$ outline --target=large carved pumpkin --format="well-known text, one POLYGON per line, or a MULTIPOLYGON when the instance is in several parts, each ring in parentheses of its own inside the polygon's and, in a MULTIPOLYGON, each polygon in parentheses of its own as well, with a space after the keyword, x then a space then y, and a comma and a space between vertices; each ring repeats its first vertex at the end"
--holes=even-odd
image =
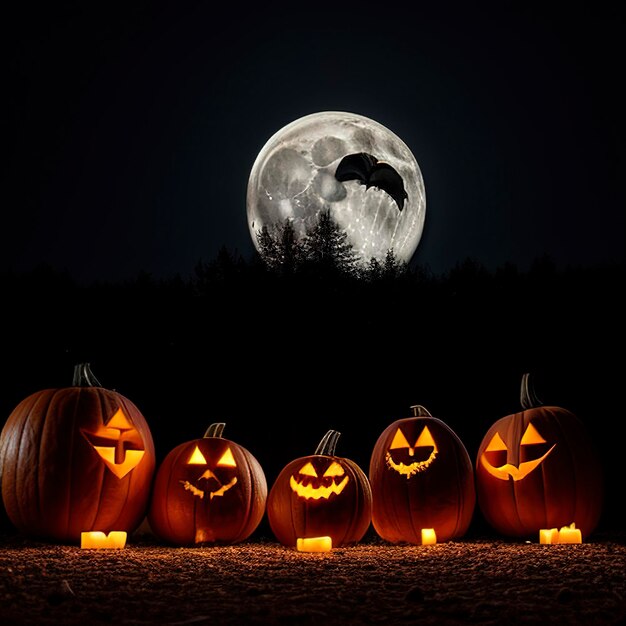
POLYGON ((166 457, 157 472, 148 518, 151 529, 160 538, 176 545, 213 544, 231 544, 245 540, 257 527, 264 515, 267 495, 267 483, 262 467, 253 455, 243 447, 222 437, 225 423, 215 423, 210 426, 203 438, 184 443, 173 449, 166 457))
POLYGON ((488 523, 501 534, 520 538, 529 537, 536 538, 540 529, 559 528, 574 523, 584 538, 594 530, 600 518, 603 496, 603 482, 601 462, 589 435, 579 418, 568 410, 555 406, 541 406, 529 385, 529 377, 527 373, 522 377, 521 394, 522 411, 502 418, 494 423, 483 438, 477 454, 476 475, 479 507, 488 523))
POLYGON ((413 407, 416 416, 395 421, 384 430, 376 442, 371 456, 369 476, 373 498, 372 523, 377 533, 384 539, 393 543, 411 543, 418 544, 422 543, 421 528, 434 528, 438 542, 443 542, 464 536, 472 519, 475 505, 474 473, 470 458, 464 445, 454 431, 442 421, 434 417, 420 405, 413 407))
POLYGON ((333 548, 354 543, 362 539, 371 522, 371 492, 367 476, 353 460, 335 456, 335 449, 340 433, 330 429, 322 439, 313 455, 299 458, 287 464, 279 474, 270 491, 267 510, 269 524, 276 538, 285 546, 296 547, 298 539, 327 536, 331 537, 333 548))
POLYGON ((0 435, 0 470, 3 501, 10 521, 26 536, 69 542, 78 542, 82 531, 134 531, 145 516, 155 467, 155 454, 151 433, 144 417, 135 404, 119 393, 100 387, 87 364, 76 365, 72 387, 39 391, 24 399, 11 413, 0 435))

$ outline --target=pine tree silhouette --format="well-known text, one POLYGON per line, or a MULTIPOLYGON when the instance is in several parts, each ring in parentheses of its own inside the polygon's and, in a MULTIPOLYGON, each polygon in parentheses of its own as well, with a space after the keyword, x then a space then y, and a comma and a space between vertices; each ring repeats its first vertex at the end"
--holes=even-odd
POLYGON ((317 224, 307 232, 307 236, 305 240, 305 254, 308 266, 312 266, 322 274, 340 274, 348 276, 358 276, 358 256, 354 253, 353 248, 348 240, 347 235, 332 218, 328 209, 320 213, 317 224))
POLYGON ((387 251, 383 265, 380 274, 382 278, 389 280, 394 280, 406 274, 409 269, 405 261, 398 261, 392 248, 387 251))
POLYGON ((304 246, 297 236, 291 220, 287 218, 285 221, 271 230, 265 225, 257 235, 260 255, 269 269, 285 276, 291 276, 298 272, 304 260, 304 246))
POLYGON ((331 217, 330 211, 326 210, 321 213, 316 224, 308 230, 305 238, 299 239, 293 226, 292 221, 288 219, 275 227, 264 226, 257 234, 260 256, 270 270, 284 276, 293 275, 306 268, 308 274, 339 275, 355 277, 359 276, 358 258, 348 240, 347 235, 331 217))

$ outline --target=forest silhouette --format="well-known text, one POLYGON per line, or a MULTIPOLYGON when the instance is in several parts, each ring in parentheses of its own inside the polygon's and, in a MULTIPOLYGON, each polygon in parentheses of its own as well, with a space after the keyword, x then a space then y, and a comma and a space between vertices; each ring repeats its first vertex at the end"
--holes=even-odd
MULTIPOLYGON (((537 259, 526 271, 508 263, 492 271, 470 258, 437 275, 423 265, 398 263, 391 250, 384 261, 358 265, 340 232, 322 222, 327 234, 298 243, 286 227, 260 234, 261 253, 248 258, 224 247, 212 260, 199 260, 189 277, 157 278, 146 272, 127 282, 79 284, 66 272, 43 266, 26 273, 0 273, 0 286, 4 295, 2 419, 27 395, 44 388, 70 386, 74 364, 88 361, 104 387, 118 390, 137 404, 151 426, 159 461, 178 443, 200 437, 210 422, 226 421, 224 436, 248 448, 259 459, 270 483, 287 462, 312 452, 328 428, 342 432, 336 453, 354 459, 367 471, 370 453, 379 434, 392 420, 410 415, 409 406, 420 403, 453 428, 464 442, 473 461, 483 434, 496 419, 519 410, 519 385, 523 372, 532 372, 537 393, 544 403, 562 406, 576 413, 586 424, 606 463, 608 490, 621 491, 617 470, 625 430, 622 405, 623 371, 624 267, 620 265, 558 268, 548 255, 537 259)), ((605 524, 617 523, 617 503, 607 499, 605 524)))

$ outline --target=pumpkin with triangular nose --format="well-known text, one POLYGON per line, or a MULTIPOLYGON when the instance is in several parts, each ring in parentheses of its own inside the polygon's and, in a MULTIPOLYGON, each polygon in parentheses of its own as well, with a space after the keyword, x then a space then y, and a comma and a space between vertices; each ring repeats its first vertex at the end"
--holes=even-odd
POLYGON ((169 452, 157 471, 148 518, 151 529, 159 538, 177 545, 212 544, 230 544, 243 541, 256 529, 264 514, 267 494, 267 485, 265 475, 257 459, 244 447, 222 437, 225 424, 220 422, 210 425, 203 438, 181 444, 169 452))
POLYGON ((574 523, 584 538, 596 528, 600 518, 603 498, 603 472, 599 456, 590 436, 581 420, 568 410, 557 406, 542 406, 534 394, 529 381, 529 374, 524 374, 521 386, 521 411, 501 418, 490 427, 479 446, 476 465, 476 478, 479 507, 486 521, 501 534, 514 537, 536 539, 539 529, 559 528, 574 523))
POLYGON ((371 457, 369 475, 373 498, 372 523, 377 533, 384 539, 393 543, 422 543, 421 529, 434 529, 438 541, 443 542, 463 536, 471 523, 475 504, 474 472, 471 461, 464 444, 452 429, 440 419, 433 417, 421 404, 413 407, 415 416, 394 421, 382 433, 375 444, 371 457))

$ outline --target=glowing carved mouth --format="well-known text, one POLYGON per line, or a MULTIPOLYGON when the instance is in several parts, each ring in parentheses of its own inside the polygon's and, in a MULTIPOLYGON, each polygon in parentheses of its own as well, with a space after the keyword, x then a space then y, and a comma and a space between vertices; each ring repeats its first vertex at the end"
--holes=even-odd
POLYGON ((345 476, 339 483, 331 482, 329 486, 322 486, 315 488, 310 484, 304 485, 296 481, 293 475, 290 478, 290 485, 292 489, 297 495, 306 499, 313 499, 317 500, 322 498, 327 499, 333 494, 339 495, 348 483, 349 477, 345 476))
POLYGON ((386 462, 389 467, 402 475, 406 475, 407 479, 411 478, 415 474, 424 470, 429 467, 436 457, 438 449, 434 448, 427 459, 423 461, 417 461, 407 465, 401 462, 396 464, 388 451, 386 455, 386 462))
POLYGON ((485 453, 481 457, 481 463, 488 472, 495 477, 502 480, 506 480, 510 477, 515 481, 523 479, 538 466, 541 464, 554 448, 556 444, 553 444, 551 448, 544 454, 540 457, 531 461, 522 462, 518 467, 511 464, 507 464, 497 467, 490 464, 486 458, 485 453))
MULTIPOLYGON (((215 497, 220 497, 222 496, 237 483, 237 477, 233 477, 228 483, 224 484, 220 483, 220 487, 213 491, 208 492, 211 501, 215 497)), ((206 492, 196 487, 188 481, 182 481, 178 481, 183 485, 184 489, 190 491, 193 495, 203 499, 206 492)), ((210 469, 207 469, 197 480, 213 478, 219 482, 217 478, 210 469)))

